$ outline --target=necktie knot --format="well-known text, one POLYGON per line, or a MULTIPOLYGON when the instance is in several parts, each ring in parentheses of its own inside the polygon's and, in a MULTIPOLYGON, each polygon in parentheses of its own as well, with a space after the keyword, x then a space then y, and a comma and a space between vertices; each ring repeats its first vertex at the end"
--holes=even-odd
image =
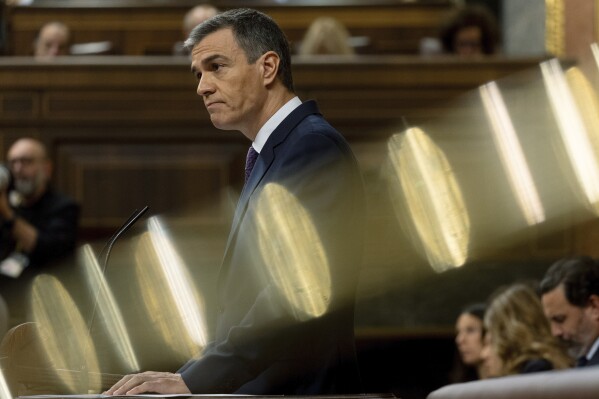
POLYGON ((247 153, 245 171, 245 181, 247 182, 250 176, 259 154, 253 147, 254 146, 250 146, 247 153))

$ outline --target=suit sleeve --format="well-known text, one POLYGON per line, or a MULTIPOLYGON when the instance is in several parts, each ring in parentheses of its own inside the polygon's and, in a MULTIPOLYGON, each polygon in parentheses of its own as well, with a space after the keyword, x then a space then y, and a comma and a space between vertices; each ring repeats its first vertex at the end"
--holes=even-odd
POLYGON ((55 204, 48 212, 44 219, 36 227, 38 231, 38 236, 36 246, 30 255, 32 264, 42 264, 55 259, 71 251, 76 245, 79 214, 79 208, 77 204, 71 201, 63 200, 55 204))
MULTIPOLYGON (((285 274, 296 275, 293 271, 299 264, 285 265, 287 257, 274 257, 278 263, 260 262, 266 270, 255 271, 261 282, 251 305, 241 321, 230 328, 225 339, 208 348, 201 359, 185 366, 180 372, 189 389, 194 393, 245 393, 243 386, 253 386, 249 393, 257 393, 258 388, 252 383, 261 375, 267 375, 272 386, 283 385, 294 379, 302 379, 315 369, 326 368, 331 358, 339 356, 330 352, 340 345, 339 331, 353 328, 353 314, 349 317, 340 317, 338 310, 351 301, 352 310, 357 271, 355 255, 361 241, 358 237, 361 233, 362 191, 360 176, 352 154, 344 143, 321 133, 303 135, 301 139, 289 144, 279 156, 282 161, 269 171, 269 181, 280 185, 300 203, 310 217, 326 255, 332 287, 326 313, 311 317, 300 318, 269 270, 286 270, 285 274)), ((252 214, 256 209, 251 202, 244 223, 251 223, 257 216, 263 217, 261 223, 269 224, 268 218, 278 214, 278 210, 270 209, 266 216, 252 214)), ((249 248, 259 248, 260 243, 252 243, 249 248)), ((302 289, 311 289, 310 284, 304 284, 302 289)), ((274 234, 285 234, 279 230, 274 234)))

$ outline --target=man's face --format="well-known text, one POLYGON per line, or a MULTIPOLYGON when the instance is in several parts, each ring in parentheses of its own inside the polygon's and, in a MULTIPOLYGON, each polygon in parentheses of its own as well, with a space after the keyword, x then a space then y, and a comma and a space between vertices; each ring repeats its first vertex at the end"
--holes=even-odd
POLYGON ((589 300, 589 304, 583 307, 574 306, 567 299, 565 295, 564 287, 561 283, 558 287, 542 296, 542 301, 544 312, 550 323, 552 334, 565 342, 570 348, 570 354, 575 357, 583 356, 589 349, 599 334, 599 321, 597 317, 596 297, 589 300))
POLYGON ((16 191, 26 198, 32 198, 45 189, 50 175, 50 169, 49 162, 42 147, 37 143, 29 140, 21 140, 14 144, 9 151, 7 158, 10 170, 13 176, 16 191))
POLYGON ((469 26, 461 29, 457 32, 454 41, 454 46, 456 54, 464 56, 469 56, 482 54, 482 34, 480 29, 476 26, 469 26))
POLYGON ((68 51, 69 33, 61 26, 55 24, 51 24, 43 28, 36 43, 35 50, 35 56, 47 58, 62 55, 66 55, 68 51))
POLYGON ((240 48, 235 39, 231 29, 221 29, 207 36, 192 49, 192 71, 198 80, 197 94, 203 97, 205 105, 210 115, 211 120, 215 127, 225 130, 239 130, 253 140, 263 122, 260 116, 265 104, 267 91, 263 77, 262 57, 253 64, 249 64, 244 51, 240 48))

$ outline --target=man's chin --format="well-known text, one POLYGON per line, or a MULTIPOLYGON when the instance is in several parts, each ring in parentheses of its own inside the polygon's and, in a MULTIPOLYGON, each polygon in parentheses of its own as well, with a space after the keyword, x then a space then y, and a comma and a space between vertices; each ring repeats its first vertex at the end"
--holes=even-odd
POLYGON ((224 120, 223 118, 219 118, 218 114, 215 113, 210 115, 211 122, 215 128, 219 129, 220 130, 239 130, 238 128, 234 126, 234 124, 230 122, 232 121, 224 120))
POLYGON ((35 194, 36 188, 33 184, 32 184, 26 183, 28 184, 15 184, 15 191, 21 196, 25 199, 31 198, 35 194))
POLYGON ((567 346, 567 352, 570 357, 574 359, 576 359, 580 357, 581 356, 585 355, 585 352, 583 346, 575 343, 570 342, 566 342, 567 346))

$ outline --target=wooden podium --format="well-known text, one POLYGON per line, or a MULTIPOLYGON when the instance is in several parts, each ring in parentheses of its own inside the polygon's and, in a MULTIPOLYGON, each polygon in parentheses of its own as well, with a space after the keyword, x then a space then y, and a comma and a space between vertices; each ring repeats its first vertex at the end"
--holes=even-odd
MULTIPOLYGON (((87 373, 83 370, 67 370, 58 368, 44 356, 40 345, 45 338, 43 328, 36 323, 28 322, 12 328, 5 336, 0 345, 0 362, 1 368, 0 379, 3 376, 13 398, 28 399, 95 399, 120 397, 125 398, 152 398, 161 397, 160 395, 147 395, 119 396, 103 395, 96 392, 88 393, 88 383, 92 381, 100 381, 103 390, 108 388, 118 381, 122 376, 117 374, 95 373, 87 373), (80 394, 63 394, 75 386, 79 386, 80 394)), ((382 393, 378 394, 326 395, 309 396, 305 395, 284 395, 289 398, 338 399, 384 399, 397 398, 393 393, 382 393)), ((209 395, 164 395, 163 397, 219 399, 247 399, 248 395, 209 395)), ((283 395, 265 395, 249 396, 255 398, 264 398, 279 397, 283 395)), ((2 385, 0 380, 0 397, 7 398, 2 391, 2 385)))

